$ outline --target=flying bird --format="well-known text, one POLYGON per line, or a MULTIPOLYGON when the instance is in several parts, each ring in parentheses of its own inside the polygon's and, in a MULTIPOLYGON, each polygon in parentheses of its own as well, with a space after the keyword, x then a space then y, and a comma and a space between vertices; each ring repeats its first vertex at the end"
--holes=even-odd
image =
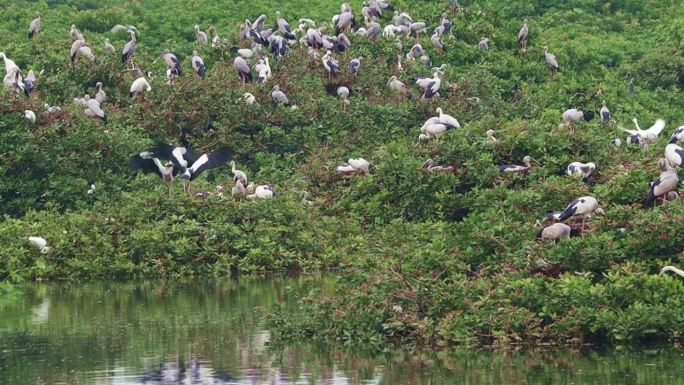
POLYGON ((632 120, 636 127, 636 130, 632 130, 621 128, 621 130, 630 134, 631 135, 638 135, 640 139, 645 140, 651 142, 657 139, 658 135, 661 133, 665 126, 665 121, 661 119, 657 119, 655 123, 651 127, 646 130, 642 130, 639 126, 637 119, 633 118, 632 120))

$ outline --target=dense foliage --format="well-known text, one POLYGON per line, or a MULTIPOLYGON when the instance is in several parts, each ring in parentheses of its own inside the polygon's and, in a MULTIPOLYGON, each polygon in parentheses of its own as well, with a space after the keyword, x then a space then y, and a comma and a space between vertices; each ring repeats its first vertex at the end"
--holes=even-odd
MULTIPOLYGON (((448 63, 439 101, 421 101, 419 91, 410 86, 410 97, 400 101, 385 85, 393 73, 408 85, 412 76, 430 76, 430 70, 417 61, 397 73, 395 40, 382 38, 375 44, 353 33, 351 53, 339 57, 343 68, 351 57, 365 56, 357 78, 345 71, 331 86, 320 62, 309 62, 304 49, 294 48, 288 57, 271 61, 275 77, 264 86, 246 85, 260 103, 246 108, 230 50, 205 46, 199 49, 208 69, 204 82, 191 73, 189 59, 195 45, 193 25, 212 26, 237 47, 237 23, 265 12, 273 22, 276 1, 230 2, 199 1, 189 10, 184 1, 98 2, 75 0, 34 3, 17 1, 1 4, 0 47, 23 69, 43 70, 35 96, 15 100, 5 91, 0 102, 0 141, 2 145, 0 197, 0 278, 36 280, 335 270, 341 277, 337 295, 309 294, 302 300, 306 316, 297 319, 284 309, 274 309, 269 322, 277 337, 297 336, 369 342, 408 341, 424 344, 485 342, 677 339, 684 333, 684 286, 676 278, 653 275, 665 264, 678 264, 684 252, 684 204, 680 199, 651 208, 641 206, 670 131, 684 122, 682 87, 684 78, 684 9, 678 1, 477 1, 452 17, 454 27, 445 52, 434 50, 427 36, 421 39, 436 65, 448 63), (229 144, 236 150, 235 161, 253 180, 273 183, 278 194, 270 201, 199 200, 183 195, 177 183, 171 195, 155 175, 132 175, 127 158, 161 139, 178 143, 182 135, 198 150, 229 144), (597 196, 607 215, 590 219, 585 235, 556 243, 536 241, 537 222, 549 208, 558 210, 582 194, 597 196), (107 56, 102 46, 106 36, 119 50, 129 37, 108 31, 115 24, 134 24, 140 31, 135 61, 157 75, 144 102, 127 97, 134 74, 125 71, 118 55, 107 56), (627 145, 614 149, 609 141, 626 136, 616 126, 629 126, 634 115, 646 126, 660 116, 669 123, 660 140, 644 149, 627 145), (618 123, 603 125, 597 119, 579 124, 575 133, 559 125, 562 111, 570 107, 598 108, 605 98, 618 123), (463 125, 436 142, 417 143, 418 129, 439 105, 463 125), (95 82, 102 81, 110 99, 103 107, 110 117, 106 126, 86 117, 71 99, 94 91, 95 82), (69 25, 74 24, 83 32, 99 59, 69 64, 69 25), (342 179, 333 170, 347 156, 362 156, 371 162, 370 177, 342 179), (187 72, 174 86, 163 85, 164 62, 156 59, 165 47, 177 54, 187 72), (575 160, 596 162, 598 169, 586 182, 563 175, 566 165, 575 160), (502 176, 498 164, 519 163, 526 154, 541 162, 525 175, 502 176), (266 94, 277 83, 298 109, 271 105, 266 94), (428 157, 457 167, 455 173, 427 173, 419 167, 428 157), (525 17, 530 23, 529 52, 521 54, 514 39, 525 17), (27 25, 38 8, 43 12, 43 31, 31 41, 26 38, 27 25), (559 58, 560 72, 551 78, 541 54, 544 44, 559 58), (25 242, 28 235, 44 236, 53 248, 44 256, 25 242), (331 91, 341 83, 351 88, 350 112, 331 91), (26 108, 37 112, 35 125, 20 116, 26 108), (490 37, 489 52, 476 49, 482 35, 490 37), (61 105, 62 112, 47 114, 42 103, 61 105), (525 97, 517 103, 511 101, 516 82, 525 97), (487 129, 496 129, 498 143, 486 140, 487 129), (636 78, 636 94, 628 94, 627 81, 636 78), (306 192, 313 206, 300 203, 306 192), (95 183, 95 194, 85 193, 95 183)), ((323 22, 339 11, 339 3, 327 0, 316 6, 298 0, 279 7, 292 24, 301 16, 323 22)), ((396 1, 396 7, 435 26, 447 2, 396 1)), ((217 183, 230 188, 229 168, 200 177, 194 188, 213 192, 217 183)), ((360 2, 352 4, 359 19, 360 2)), ((404 41, 404 54, 414 42, 404 41)))

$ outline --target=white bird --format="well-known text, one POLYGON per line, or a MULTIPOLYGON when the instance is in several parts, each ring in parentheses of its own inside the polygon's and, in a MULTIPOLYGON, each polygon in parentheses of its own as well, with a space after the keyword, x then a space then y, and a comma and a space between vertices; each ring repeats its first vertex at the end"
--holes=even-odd
POLYGON ((121 59, 122 63, 130 62, 133 66, 132 58, 136 48, 136 31, 129 29, 129 31, 131 38, 124 46, 122 50, 122 54, 121 59))
POLYGON ((610 121, 611 115, 610 111, 609 110, 606 105, 606 101, 604 100, 603 99, 602 106, 599 111, 599 113, 602 123, 606 123, 610 121))
POLYGON ((573 229, 569 226, 563 223, 555 223, 548 226, 543 229, 540 234, 540 238, 543 240, 547 239, 556 241, 556 242, 562 238, 569 238, 573 233, 573 229))
POLYGON ((651 127, 646 130, 642 130, 639 126, 636 118, 631 119, 636 126, 636 130, 632 130, 621 128, 621 130, 628 133, 632 135, 638 135, 640 139, 646 140, 650 142, 655 141, 660 133, 661 133, 665 126, 665 121, 661 119, 657 119, 655 123, 651 127))
POLYGON ((242 95, 245 102, 247 105, 251 105, 255 103, 256 99, 254 95, 250 93, 246 93, 242 95))
MULTIPOLYGON (((131 97, 139 95, 143 95, 144 92, 150 92, 152 88, 145 77, 141 76, 133 81, 132 85, 131 85, 129 94, 131 97)), ((150 73, 147 74, 150 76, 150 73)))
POLYGON ((104 48, 107 53, 110 54, 114 54, 116 53, 116 49, 110 42, 108 38, 105 38, 104 48))
POLYGON ((95 56, 92 51, 92 50, 89 46, 85 45, 81 45, 83 46, 79 47, 79 51, 80 55, 81 55, 89 59, 89 60, 93 61, 95 60, 95 56))
POLYGON ((214 26, 210 26, 208 29, 209 32, 212 36, 212 40, 211 38, 212 43, 212 47, 219 47, 217 46, 221 45, 221 39, 215 27, 214 26))
POLYGON ((486 135, 489 140, 490 141, 494 143, 498 142, 498 140, 496 138, 496 133, 494 130, 490 129, 486 131, 486 135))
POLYGON ((582 217, 582 233, 584 232, 586 217, 593 213, 603 215, 604 213, 603 209, 599 207, 599 202, 593 197, 589 196, 585 196, 573 200, 565 209, 562 213, 559 218, 560 221, 564 221, 573 216, 582 217))
POLYGON ((23 92, 25 88, 18 69, 16 66, 11 72, 6 75, 3 80, 3 84, 4 88, 13 91, 15 95, 23 92))
POLYGON ((432 79, 432 80, 429 81, 427 86, 421 98, 423 99, 430 98, 434 97, 439 95, 438 91, 439 91, 441 84, 441 79, 437 72, 436 71, 432 79))
POLYGON ((191 59, 192 67, 201 78, 204 79, 205 77, 205 72, 206 70, 205 65, 197 50, 193 50, 193 55, 191 59))
POLYGON ((683 140, 684 140, 684 125, 679 127, 671 134, 670 141, 671 142, 668 143, 675 144, 683 140))
POLYGON ((670 166, 665 158, 659 160, 659 165, 662 171, 659 177, 654 181, 650 185, 647 197, 644 202, 645 205, 652 205, 659 197, 663 197, 663 205, 666 202, 668 193, 676 190, 679 179, 676 171, 670 168, 670 166))
POLYGON ((478 48, 481 50, 488 50, 488 43, 489 39, 485 37, 481 37, 481 39, 479 43, 478 44, 478 48))
POLYGON ((548 46, 544 46, 544 56, 547 63, 549 69, 552 75, 559 70, 559 65, 556 57, 552 53, 548 52, 548 46))
POLYGON ((48 245, 47 247, 47 242, 44 238, 40 237, 33 236, 29 236, 28 238, 28 242, 33 246, 39 250, 42 254, 47 254, 51 249, 48 245))
POLYGON ((365 158, 349 158, 344 165, 337 167, 337 171, 343 173, 343 174, 348 173, 354 173, 359 174, 363 176, 369 175, 369 162, 364 159, 365 158))
POLYGON ((5 53, 4 52, 0 52, 0 56, 4 61, 6 74, 9 74, 13 72, 13 69, 16 69, 18 73, 19 72, 21 71, 14 61, 7 57, 5 53))
POLYGON ((239 200, 245 197, 245 186, 239 181, 235 181, 234 186, 231 191, 231 195, 235 200, 239 200))
POLYGON ((350 92, 348 88, 344 86, 339 86, 336 91, 338 96, 343 100, 343 109, 346 111, 349 106, 350 102, 348 99, 350 92))
POLYGON ((74 40, 84 40, 84 38, 81 32, 76 28, 74 24, 72 24, 70 28, 69 34, 73 41, 74 40))
POLYGON ((204 45, 208 42, 208 38, 205 32, 201 31, 199 25, 195 25, 194 27, 195 31, 195 36, 197 41, 200 45, 204 45))
POLYGON ((439 122, 451 128, 460 128, 460 125, 458 121, 453 117, 447 114, 444 114, 442 109, 437 107, 436 111, 439 115, 439 122))
POLYGON ((500 165, 499 167, 500 171, 504 173, 515 173, 528 172, 531 167, 531 163, 533 159, 529 156, 525 156, 523 159, 523 165, 508 164, 500 165))
POLYGON ((164 61, 168 67, 167 74, 167 78, 171 78, 173 75, 178 76, 182 75, 182 72, 180 60, 172 53, 171 53, 169 49, 164 49, 160 56, 164 61))
POLYGON ((567 167, 566 173, 570 176, 578 177, 582 178, 586 178, 594 171, 596 167, 595 163, 591 162, 587 163, 575 162, 571 162, 567 167))
POLYGON ((106 124, 107 122, 107 118, 99 103, 95 99, 91 99, 87 94, 85 100, 85 104, 87 107, 84 112, 86 116, 99 118, 101 120, 106 124))
POLYGON ((339 72, 340 69, 338 61, 332 57, 332 51, 328 50, 321 60, 323 65, 327 72, 329 78, 336 76, 339 72))
POLYGON ((95 184, 91 184, 90 188, 87 190, 86 194, 90 195, 94 193, 96 190, 96 186, 95 184))
POLYGON ((359 69, 361 65, 361 60, 364 58, 360 56, 360 57, 352 59, 349 63, 348 65, 348 69, 355 75, 357 74, 359 69))
POLYGON ((660 275, 662 275, 668 272, 672 272, 680 276, 680 277, 684 277, 684 270, 679 269, 673 266, 666 266, 662 268, 660 272, 660 275))
POLYGON ((247 199, 265 199, 272 198, 274 194, 273 189, 270 185, 257 185, 253 193, 246 196, 247 199))
POLYGON ((37 12, 36 17, 36 18, 31 21, 28 31, 28 36, 30 40, 33 36, 34 36, 40 32, 41 26, 41 16, 40 12, 37 12))
POLYGON ((671 143, 666 145, 664 153, 666 159, 670 165, 670 166, 675 167, 684 168, 684 148, 676 144, 671 143))
POLYGON ((565 126, 572 128, 574 130, 576 123, 583 119, 587 122, 593 118, 593 112, 588 112, 578 108, 572 108, 563 112, 562 117, 565 126))
POLYGON ((238 56, 234 59, 233 66, 236 72, 242 80, 242 87, 244 88, 247 81, 251 82, 253 77, 252 78, 251 70, 244 58, 238 56))
POLYGON ((70 50, 70 59, 72 63, 76 62, 76 61, 79 57, 81 53, 81 47, 85 46, 86 42, 83 40, 77 40, 72 43, 70 50))
POLYGON ((102 82, 97 82, 96 85, 97 92, 95 98, 100 105, 101 105, 105 102, 107 97, 105 91, 103 90, 103 86, 102 82))
POLYGON ((522 27, 519 32, 517 39, 519 45, 522 51, 525 52, 527 51, 527 39, 529 32, 529 28, 527 23, 527 19, 525 19, 522 27))
POLYGON ((30 110, 25 110, 24 113, 24 118, 34 124, 36 121, 36 116, 34 112, 30 110))
POLYGON ((278 85, 277 85, 273 87, 273 88, 269 94, 269 95, 275 103, 289 104, 289 100, 287 96, 281 91, 278 85))
POLYGON ((242 171, 236 168, 236 164, 235 161, 231 160, 230 163, 231 169, 233 176, 233 181, 242 183, 245 188, 248 184, 248 180, 246 175, 247 174, 242 171))
POLYGON ((404 96, 407 92, 407 87, 402 82, 398 80, 397 76, 391 76, 391 77, 387 83, 387 86, 394 92, 399 93, 404 96))

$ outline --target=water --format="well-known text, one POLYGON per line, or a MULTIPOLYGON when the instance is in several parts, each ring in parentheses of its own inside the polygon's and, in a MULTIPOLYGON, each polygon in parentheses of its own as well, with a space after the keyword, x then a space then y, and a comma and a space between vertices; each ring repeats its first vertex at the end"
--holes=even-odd
POLYGON ((684 384, 684 348, 633 349, 576 352, 558 349, 517 352, 497 352, 465 349, 417 354, 398 351, 376 355, 307 344, 277 349, 268 346, 269 334, 259 326, 259 309, 277 301, 293 304, 292 292, 330 285, 330 281, 300 278, 296 279, 198 281, 189 283, 167 282, 115 283, 75 285, 39 285, 31 287, 17 300, 0 302, 0 384, 93 384, 102 385, 147 384, 151 385, 200 384, 558 384, 684 384))

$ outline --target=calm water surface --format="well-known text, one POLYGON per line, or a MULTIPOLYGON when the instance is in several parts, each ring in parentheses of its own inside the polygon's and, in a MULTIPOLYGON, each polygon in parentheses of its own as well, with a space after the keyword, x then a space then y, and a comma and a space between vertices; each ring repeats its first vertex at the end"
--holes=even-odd
POLYGON ((434 353, 413 354, 399 351, 376 355, 321 346, 303 345, 277 349, 268 346, 269 333, 260 327, 257 309, 279 301, 294 304, 294 293, 330 285, 330 281, 307 278, 294 279, 197 281, 193 282, 161 282, 52 285, 39 285, 28 288, 18 298, 0 300, 0 384, 106 384, 113 385, 136 384, 162 385, 231 384, 572 384, 684 384, 684 349, 675 347, 644 350, 592 351, 574 352, 564 350, 513 352, 494 352, 478 350, 462 350, 434 353))

